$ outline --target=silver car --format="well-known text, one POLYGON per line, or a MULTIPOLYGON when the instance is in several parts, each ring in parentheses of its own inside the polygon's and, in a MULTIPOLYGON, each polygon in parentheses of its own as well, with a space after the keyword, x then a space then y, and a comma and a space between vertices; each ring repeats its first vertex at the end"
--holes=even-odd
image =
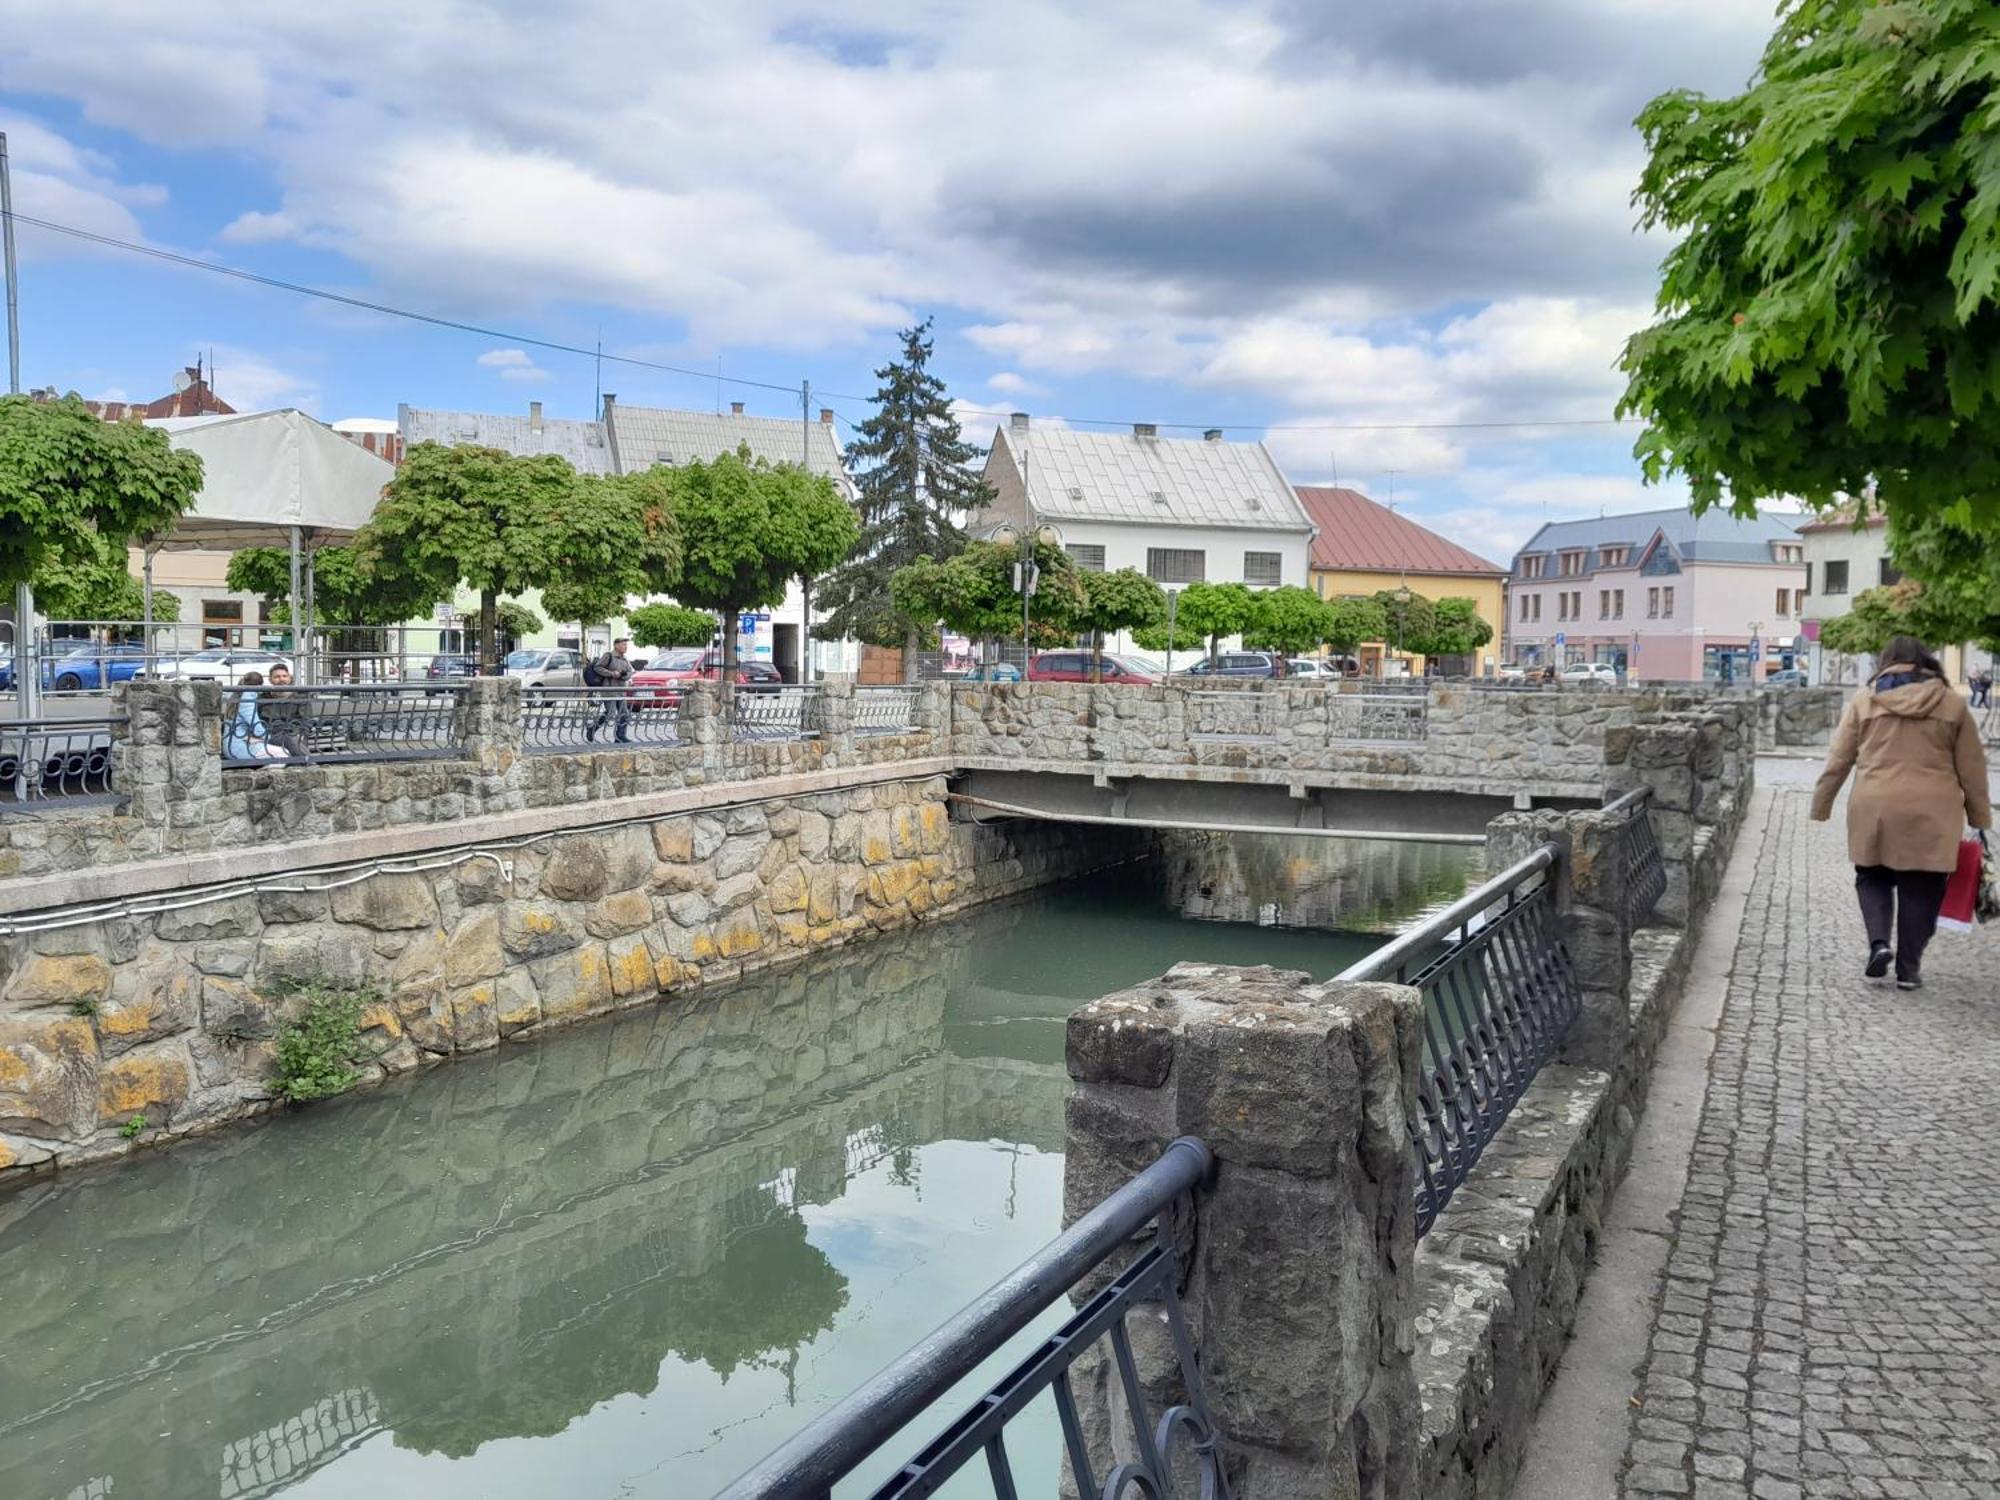
POLYGON ((578 651, 560 648, 554 649, 531 648, 512 651, 503 662, 503 674, 519 681, 524 689, 580 687, 584 685, 582 673, 583 659, 578 651))

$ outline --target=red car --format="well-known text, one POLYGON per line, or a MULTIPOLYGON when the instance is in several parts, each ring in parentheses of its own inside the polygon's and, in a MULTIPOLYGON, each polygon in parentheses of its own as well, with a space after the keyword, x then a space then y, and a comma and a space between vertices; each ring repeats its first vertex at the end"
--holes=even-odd
MULTIPOLYGON (((1040 653, 1029 660, 1027 675, 1029 681, 1088 682, 1093 680, 1091 652, 1080 650, 1064 650, 1040 653)), ((1101 682, 1157 686, 1165 679, 1158 669, 1137 658, 1107 654, 1101 656, 1101 682)))
MULTIPOLYGON (((722 670, 722 654, 718 651, 695 648, 684 648, 664 652, 632 676, 631 685, 633 696, 642 705, 677 706, 680 700, 679 685, 694 681, 719 682, 722 670)), ((782 674, 765 663, 738 661, 735 674, 736 684, 757 691, 772 691, 783 684, 782 674)))

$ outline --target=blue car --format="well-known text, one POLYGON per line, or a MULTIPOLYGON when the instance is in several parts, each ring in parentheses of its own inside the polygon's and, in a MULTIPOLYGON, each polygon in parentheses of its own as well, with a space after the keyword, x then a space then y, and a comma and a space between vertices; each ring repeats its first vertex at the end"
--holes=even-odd
MULTIPOLYGON (((62 655, 42 662, 41 683, 44 690, 62 693, 103 690, 116 683, 129 681, 146 669, 145 648, 135 644, 80 644, 62 655)), ((0 677, 0 687, 12 687, 12 662, 4 668, 4 677, 0 677)))

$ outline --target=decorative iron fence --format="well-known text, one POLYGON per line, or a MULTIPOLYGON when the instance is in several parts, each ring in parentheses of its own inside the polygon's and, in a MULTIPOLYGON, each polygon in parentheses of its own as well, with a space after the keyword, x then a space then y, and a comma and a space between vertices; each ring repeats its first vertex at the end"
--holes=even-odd
POLYGON ((727 702, 726 714, 732 740, 739 741, 795 740, 817 738, 820 731, 819 706, 820 688, 812 686, 738 687, 727 702))
POLYGON ((1157 1219, 1160 1231, 1128 1266, 871 1493, 872 1500, 910 1500, 932 1494, 960 1469, 983 1455, 995 1495, 1010 1500, 1019 1493, 1005 1443, 1005 1426, 1044 1391, 1051 1391, 1078 1493, 1108 1500, 1173 1496, 1177 1438, 1200 1475, 1200 1495, 1229 1500, 1220 1436, 1208 1411, 1198 1352, 1179 1299, 1181 1252, 1173 1228, 1192 1224, 1191 1215, 1173 1213, 1213 1171, 1213 1156, 1199 1139, 1175 1140, 1162 1156, 987 1292, 729 1486, 717 1500, 826 1500, 836 1483, 866 1463, 906 1425, 924 1415, 962 1379, 1157 1219), (1100 1339, 1108 1339, 1136 1456, 1128 1462, 1099 1464, 1092 1453, 1069 1378, 1070 1367, 1100 1339), (1140 1306, 1166 1320, 1187 1399, 1152 1418, 1124 1319, 1140 1306))
POLYGON ((679 701, 644 689, 604 688, 536 688, 523 690, 520 712, 524 748, 532 751, 583 750, 602 745, 632 744, 659 747, 679 745, 679 701))
POLYGON ((1556 848, 1546 845, 1338 976, 1341 981, 1385 980, 1415 986, 1424 996, 1425 1043, 1416 1110, 1409 1127, 1419 1155, 1418 1235, 1427 1231, 1547 1059, 1553 1055, 1581 1006, 1581 994, 1556 915, 1556 848))
POLYGON ((450 685, 417 690, 394 686, 276 687, 225 687, 222 714, 222 758, 225 766, 265 766, 283 762, 320 763, 446 758, 465 754, 457 710, 464 688, 450 685))
POLYGON ((111 740, 114 727, 125 722, 121 717, 0 722, 0 804, 24 805, 39 801, 107 793, 112 790, 111 740))
POLYGON ((1249 688, 1235 690, 1185 689, 1185 720, 1190 740, 1246 742, 1275 739, 1279 712, 1289 705, 1283 695, 1249 688))
POLYGON ((1368 743, 1386 742, 1403 743, 1422 742, 1427 734, 1429 704, 1428 694, 1421 692, 1370 693, 1335 693, 1326 695, 1329 740, 1368 743))
POLYGON ((1605 812, 1625 816, 1626 820, 1619 837, 1623 857, 1628 898, 1628 917, 1631 927, 1638 928, 1649 918, 1667 889, 1667 874, 1650 815, 1651 788, 1639 788, 1616 799, 1605 807, 1605 812))
POLYGON ((915 728, 917 697, 923 688, 913 685, 898 686, 873 686, 857 688, 854 697, 853 730, 856 735, 905 734, 915 728))

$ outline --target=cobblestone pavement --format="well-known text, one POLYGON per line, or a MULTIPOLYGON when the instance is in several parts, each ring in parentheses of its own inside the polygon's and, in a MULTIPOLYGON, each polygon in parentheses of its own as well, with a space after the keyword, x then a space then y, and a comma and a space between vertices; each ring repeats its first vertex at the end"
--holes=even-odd
POLYGON ((1803 777, 1781 775, 1755 873, 1665 1285, 1633 1418, 1622 1496, 1688 1495, 1698 1500, 2000 1497, 2000 928, 1937 936, 1925 961, 1926 990, 1908 995, 1861 977, 1862 939, 1840 823, 1811 825, 1803 777))

